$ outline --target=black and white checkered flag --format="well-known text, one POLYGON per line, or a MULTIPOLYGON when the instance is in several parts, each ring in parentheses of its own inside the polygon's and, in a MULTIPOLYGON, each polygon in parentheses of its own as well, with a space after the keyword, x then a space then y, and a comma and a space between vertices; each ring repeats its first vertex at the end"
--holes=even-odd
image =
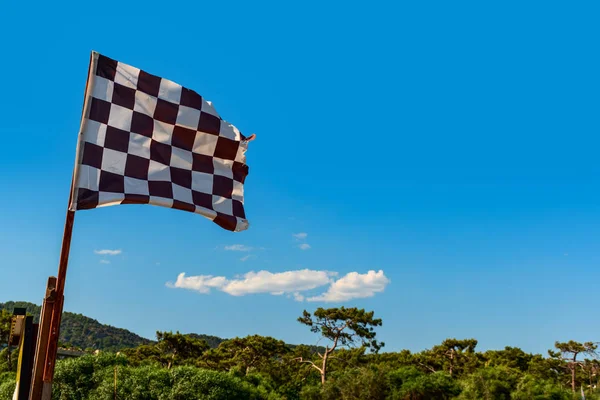
POLYGON ((240 231, 248 228, 244 207, 244 182, 248 172, 245 157, 248 141, 237 128, 221 119, 211 104, 195 92, 176 83, 114 60, 93 52, 87 86, 85 103, 77 151, 77 156, 70 210, 74 211, 119 204, 150 204, 193 212, 203 215, 227 230, 240 231))

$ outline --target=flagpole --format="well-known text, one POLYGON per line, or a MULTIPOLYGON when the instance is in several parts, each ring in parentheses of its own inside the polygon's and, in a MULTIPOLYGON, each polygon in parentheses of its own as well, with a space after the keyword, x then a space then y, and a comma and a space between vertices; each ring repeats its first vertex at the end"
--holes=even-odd
POLYGON ((64 301, 64 292, 68 263, 75 213, 75 212, 68 209, 66 217, 62 244, 56 286, 56 298, 52 314, 47 352, 43 378, 44 384, 52 382, 58 347, 58 342, 60 331, 60 325, 64 301))
POLYGON ((38 327, 37 340, 35 351, 35 358, 31 383, 31 387, 29 400, 41 400, 43 385, 43 376, 46 358, 52 314, 54 308, 56 292, 56 277, 49 277, 46 289, 46 292, 42 306, 38 327))
MULTIPOLYGON (((36 352, 39 356, 44 358, 41 394, 41 400, 51 400, 52 384, 57 357, 60 326, 64 302, 64 293, 75 214, 75 208, 73 204, 76 198, 77 166, 80 162, 81 152, 81 140, 90 106, 89 100, 91 88, 90 82, 91 77, 95 70, 95 62, 98 53, 92 52, 88 68, 88 72, 84 94, 84 100, 76 153, 76 160, 74 172, 72 177, 69 201, 66 216, 57 277, 56 282, 53 308, 51 313, 47 313, 46 318, 50 317, 49 329, 47 341, 47 349, 39 347, 36 352)), ((39 400, 32 396, 30 400, 39 400)), ((36 390, 35 395, 39 394, 36 390)))

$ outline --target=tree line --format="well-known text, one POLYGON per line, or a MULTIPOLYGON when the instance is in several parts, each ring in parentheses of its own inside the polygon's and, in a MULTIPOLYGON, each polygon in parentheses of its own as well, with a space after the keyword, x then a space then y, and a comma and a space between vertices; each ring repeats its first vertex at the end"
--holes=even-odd
MULTIPOLYGON (((214 348, 198 336, 169 332, 157 332, 156 341, 115 352, 102 352, 59 361, 56 368, 53 400, 85 400, 118 399, 139 400, 192 399, 213 400, 238 399, 293 400, 297 399, 318 400, 351 399, 380 400, 447 400, 549 400, 600 399, 600 367, 596 342, 557 342, 546 356, 527 353, 516 347, 481 352, 477 350, 477 340, 449 338, 430 349, 414 353, 407 350, 396 352, 382 352, 385 344, 376 340, 376 330, 383 322, 372 313, 361 309, 340 307, 304 312, 297 320, 327 342, 321 347, 309 346, 290 346, 275 338, 256 335, 222 341, 214 348)), ((6 321, 10 321, 8 312, 0 311, 0 359, 0 400, 11 399, 15 384, 16 352, 1 344, 7 342, 6 321)))

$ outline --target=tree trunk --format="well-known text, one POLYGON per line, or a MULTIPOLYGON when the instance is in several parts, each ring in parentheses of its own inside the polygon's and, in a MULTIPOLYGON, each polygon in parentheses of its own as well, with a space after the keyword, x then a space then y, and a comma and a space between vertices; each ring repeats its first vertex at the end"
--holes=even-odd
POLYGON ((322 385, 325 385, 326 379, 326 366, 328 354, 328 350, 326 347, 326 351, 324 353, 322 366, 321 375, 321 381, 322 385))
POLYGON ((347 324, 337 330, 338 333, 333 342, 333 344, 331 348, 327 347, 325 349, 325 353, 324 351, 321 373, 321 379, 322 385, 324 385, 326 380, 326 371, 328 355, 333 352, 336 348, 338 344, 339 336, 340 338, 340 333, 346 328, 347 324))
POLYGON ((576 390, 575 386, 576 372, 577 363, 576 365, 576 358, 578 353, 574 353, 571 367, 572 369, 571 373, 572 383, 572 390, 574 394, 576 390))
POLYGON ((176 351, 173 351, 173 353, 171 357, 171 359, 168 363, 168 365, 167 369, 170 370, 172 366, 173 366, 175 361, 176 351))

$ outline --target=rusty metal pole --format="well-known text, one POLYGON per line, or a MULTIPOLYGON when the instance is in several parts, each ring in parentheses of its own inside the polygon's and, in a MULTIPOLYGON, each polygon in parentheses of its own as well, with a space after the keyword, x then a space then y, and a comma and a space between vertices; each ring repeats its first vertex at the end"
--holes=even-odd
POLYGON ((46 292, 42 306, 38 330, 37 341, 31 390, 29 400, 38 400, 41 398, 43 381, 43 376, 47 351, 51 320, 56 297, 56 277, 49 277, 47 285, 46 292))
POLYGON ((55 298, 50 325, 45 361, 43 377, 42 400, 50 400, 52 383, 56 361, 58 346, 58 342, 60 331, 60 325, 64 300, 64 292, 68 263, 69 253, 73 228, 75 212, 68 210, 67 212, 63 237, 58 274, 56 281, 55 298))

